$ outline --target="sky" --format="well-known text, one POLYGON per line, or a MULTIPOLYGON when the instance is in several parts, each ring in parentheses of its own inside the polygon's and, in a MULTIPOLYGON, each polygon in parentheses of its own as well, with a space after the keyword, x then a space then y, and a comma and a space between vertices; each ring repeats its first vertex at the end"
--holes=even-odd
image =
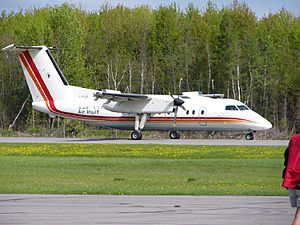
MULTIPOLYGON (((59 5, 65 2, 71 3, 81 7, 82 9, 90 11, 97 11, 100 9, 100 5, 107 3, 112 6, 117 6, 115 5, 121 4, 128 7, 133 7, 141 5, 150 5, 153 9, 161 5, 168 5, 175 2, 181 9, 185 9, 189 3, 194 3, 192 4, 200 9, 205 9, 208 0, 114 0, 110 1, 104 0, 0 0, 0 11, 5 10, 9 12, 13 10, 16 12, 20 9, 26 9, 35 7, 40 8, 48 5, 49 6, 59 5)), ((300 16, 300 0, 239 0, 239 2, 245 2, 254 12, 258 18, 266 16, 270 13, 275 13, 283 7, 296 16, 300 16)), ((212 0, 213 4, 215 4, 218 8, 222 8, 222 6, 227 6, 231 4, 233 0, 212 0)))

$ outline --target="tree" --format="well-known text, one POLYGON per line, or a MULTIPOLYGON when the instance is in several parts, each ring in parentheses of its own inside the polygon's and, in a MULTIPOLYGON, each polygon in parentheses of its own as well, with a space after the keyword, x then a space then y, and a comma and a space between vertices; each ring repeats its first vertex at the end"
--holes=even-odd
POLYGON ((85 45, 85 32, 82 21, 85 17, 83 12, 79 9, 75 8, 75 6, 71 6, 66 3, 58 7, 53 8, 51 13, 50 22, 52 31, 50 37, 52 46, 58 47, 58 51, 54 53, 59 65, 60 65, 62 70, 67 76, 70 84, 79 86, 88 87, 92 87, 91 76, 91 72, 88 67, 85 67, 86 57, 83 53, 85 45))
POLYGON ((154 12, 154 21, 155 25, 152 37, 151 38, 151 45, 153 57, 154 67, 159 67, 159 70, 156 70, 157 81, 159 82, 160 86, 160 93, 167 93, 171 91, 173 93, 177 93, 177 83, 184 73, 183 72, 183 65, 180 59, 180 55, 182 55, 183 37, 181 27, 183 14, 178 9, 174 3, 169 6, 160 6, 157 11, 154 12))
MULTIPOLYGON (((208 93, 225 93, 226 97, 235 98, 244 102, 273 122, 277 131, 287 134, 295 129, 300 110, 298 105, 300 68, 300 18, 294 16, 285 9, 258 19, 246 4, 235 1, 229 6, 219 9, 209 0, 205 9, 200 10, 191 4, 183 11, 175 3, 153 9, 148 6, 142 6, 130 9, 120 5, 111 8, 108 4, 101 5, 98 12, 88 12, 67 3, 53 7, 35 8, 8 13, 3 11, 0 17, 0 45, 5 46, 12 43, 20 45, 44 45, 58 47, 53 53, 55 58, 71 84, 96 89, 108 88, 137 93, 177 94, 177 89, 180 78, 184 78, 183 90, 196 90, 208 93)), ((7 129, 17 114, 29 92, 17 58, 11 54, 0 54, 0 129, 7 129)), ((44 115, 33 111, 28 101, 15 124, 15 129, 25 129, 33 125, 48 126, 44 115)))

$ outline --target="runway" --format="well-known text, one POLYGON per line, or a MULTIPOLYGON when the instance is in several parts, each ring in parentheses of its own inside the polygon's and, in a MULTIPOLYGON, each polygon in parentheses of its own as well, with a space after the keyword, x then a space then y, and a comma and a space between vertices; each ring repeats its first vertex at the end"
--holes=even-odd
POLYGON ((29 224, 33 225, 80 224, 128 224, 132 225, 137 224, 176 224, 180 225, 187 224, 191 225, 195 224, 200 225, 284 225, 291 224, 294 212, 290 207, 288 197, 265 197, 231 196, 107 196, 45 195, 2 195, 0 197, 0 224, 29 224))
POLYGON ((224 145, 247 146, 288 146, 288 140, 256 140, 248 141, 250 140, 232 139, 179 139, 175 140, 169 139, 145 139, 141 140, 121 139, 97 139, 75 138, 51 138, 29 137, 0 137, 0 143, 66 143, 99 144, 158 144, 181 145, 224 145))

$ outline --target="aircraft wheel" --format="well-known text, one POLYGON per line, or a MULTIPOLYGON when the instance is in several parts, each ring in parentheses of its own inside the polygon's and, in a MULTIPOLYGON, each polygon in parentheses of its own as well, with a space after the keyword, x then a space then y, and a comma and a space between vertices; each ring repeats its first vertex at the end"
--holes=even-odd
POLYGON ((142 138, 142 133, 138 131, 133 131, 131 134, 131 138, 134 140, 141 140, 142 138))
POLYGON ((246 140, 253 140, 254 138, 254 137, 253 133, 247 133, 245 136, 246 140))
POLYGON ((178 131, 171 131, 170 134, 170 138, 173 139, 180 139, 180 132, 178 131))

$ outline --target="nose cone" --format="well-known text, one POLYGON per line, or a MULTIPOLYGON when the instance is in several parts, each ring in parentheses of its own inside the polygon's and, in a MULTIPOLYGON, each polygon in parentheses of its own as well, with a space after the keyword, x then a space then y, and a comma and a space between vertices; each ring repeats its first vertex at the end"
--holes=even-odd
POLYGON ((272 125, 268 120, 256 113, 255 112, 256 124, 256 130, 259 131, 259 130, 263 131, 264 130, 268 130, 272 128, 272 125))
POLYGON ((264 130, 268 130, 272 128, 272 125, 268 120, 264 119, 266 120, 262 123, 262 129, 264 130))

